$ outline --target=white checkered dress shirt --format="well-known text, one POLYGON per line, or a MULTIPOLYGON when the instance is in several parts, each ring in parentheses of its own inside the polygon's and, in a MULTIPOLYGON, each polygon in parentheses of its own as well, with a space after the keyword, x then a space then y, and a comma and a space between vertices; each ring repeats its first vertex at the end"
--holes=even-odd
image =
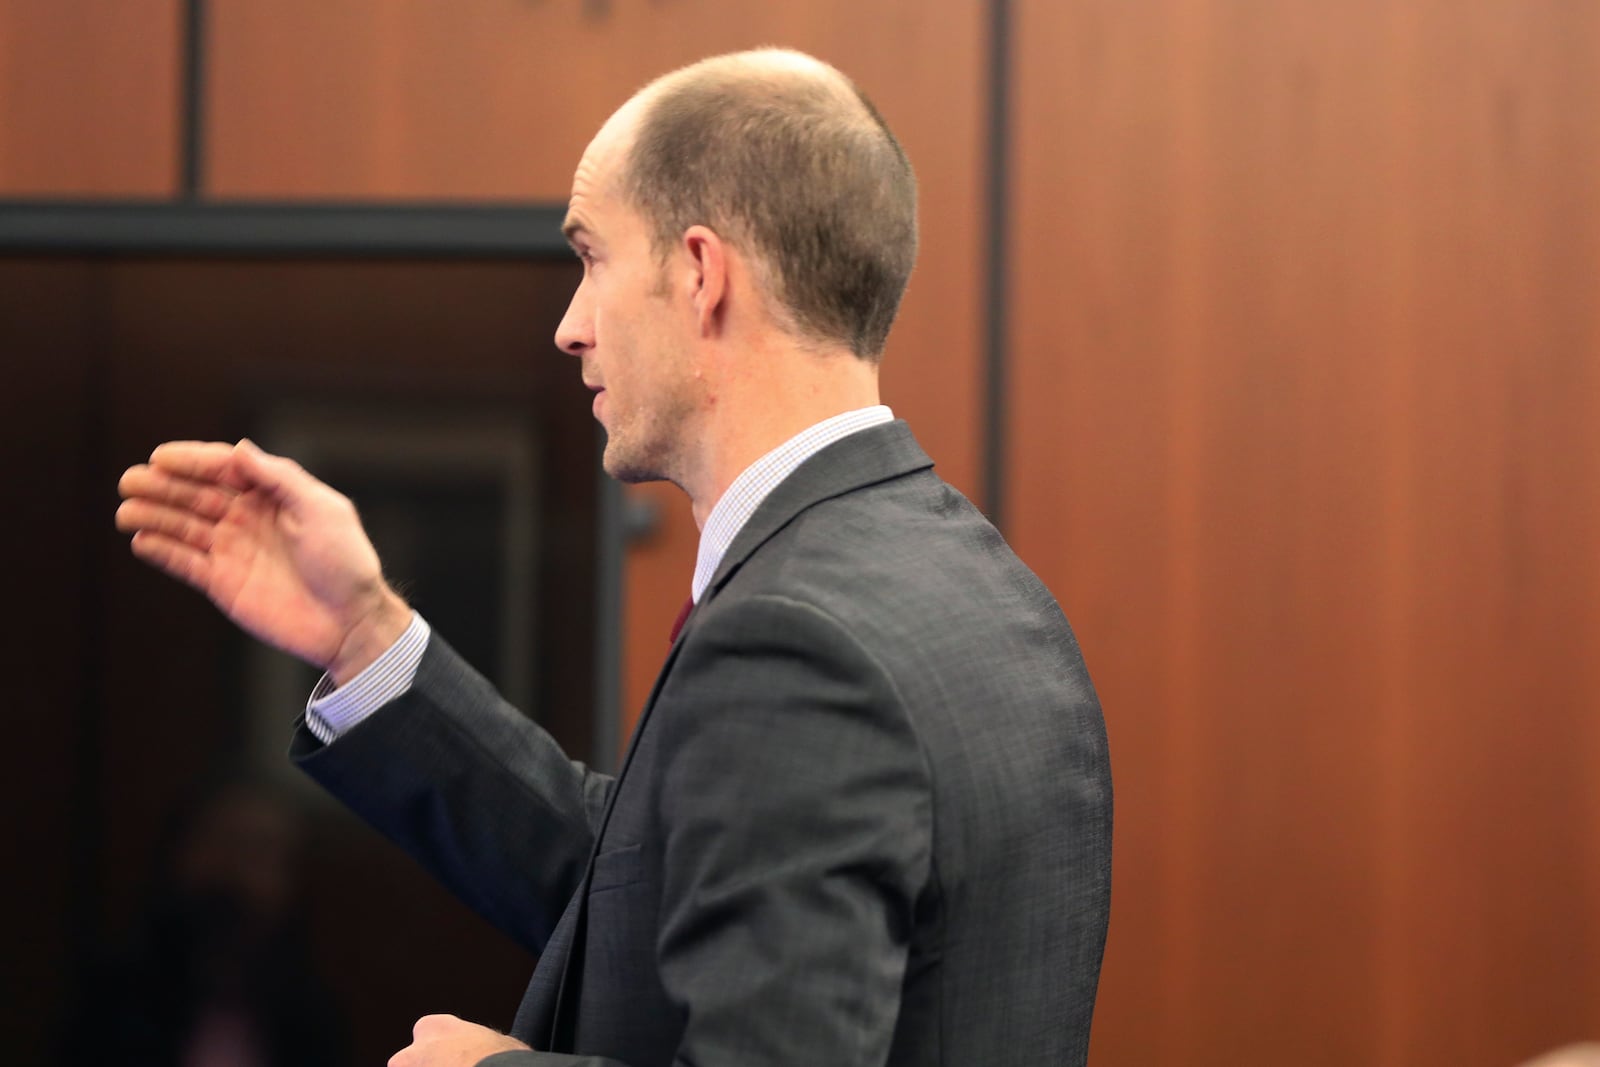
POLYGON ((803 462, 824 448, 851 434, 893 420, 893 414, 888 407, 881 405, 847 412, 813 425, 762 456, 737 477, 714 506, 702 530, 692 585, 692 598, 698 603, 727 550, 740 530, 768 495, 803 462))
MULTIPOLYGON (((697 604, 734 538, 763 501, 798 466, 824 448, 853 433, 893 420, 890 408, 880 405, 843 413, 813 425, 759 458, 738 476, 715 505, 702 530, 691 594, 697 604)), ((414 612, 411 624, 395 645, 343 687, 336 688, 326 675, 318 682, 307 704, 306 723, 311 732, 326 745, 351 730, 375 710, 410 689, 431 632, 425 620, 414 612)))

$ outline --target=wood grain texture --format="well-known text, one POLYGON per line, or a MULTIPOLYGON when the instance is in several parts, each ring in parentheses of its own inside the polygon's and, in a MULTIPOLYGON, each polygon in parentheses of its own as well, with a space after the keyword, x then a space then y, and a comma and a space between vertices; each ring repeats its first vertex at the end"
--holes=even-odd
MULTIPOLYGON (((947 479, 975 497, 980 453, 980 207, 982 203, 984 12, 979 0, 835 0, 803 5, 754 5, 712 0, 607 5, 602 16, 585 3, 478 0, 465 4, 355 0, 331 6, 312 0, 236 0, 216 7, 212 17, 208 192, 220 198, 499 198, 564 200, 580 152, 608 114, 648 79, 709 54, 776 42, 811 51, 851 74, 874 100, 910 153, 920 178, 923 252, 884 364, 885 399, 916 428, 947 479)), ((687 507, 665 504, 666 528, 629 549, 626 565, 624 737, 661 661, 664 634, 689 586, 696 536, 687 507)))
MULTIPOLYGON (((332 5, 296 0, 233 0, 208 6, 204 196, 214 199, 564 199, 573 164, 607 113, 648 78, 707 54, 776 41, 816 52, 855 76, 886 114, 918 166, 922 190, 924 252, 886 363, 885 398, 915 425, 946 476, 975 496, 978 465, 980 241, 983 8, 976 0, 759 6, 707 1, 612 6, 598 19, 589 3, 479 0, 458 4, 358 0, 332 5)), ((177 192, 181 5, 176 1, 0 0, 0 195, 172 196, 177 192)), ((666 521, 657 536, 631 547, 627 564, 625 705, 630 727, 664 651, 666 626, 688 586, 696 534, 681 496, 666 486, 633 490, 660 500, 666 521)), ((104 829, 109 852, 99 862, 116 871, 143 870, 166 791, 140 789, 133 765, 107 765, 102 789, 122 802, 104 829)), ((177 373, 159 408, 140 408, 144 437, 208 431, 152 424, 213 403, 218 368, 204 359, 191 376, 177 373)), ((202 349, 167 342, 112 356, 116 379, 97 387, 120 393, 126 376, 173 372, 202 349)), ((137 570, 126 605, 174 602, 174 613, 204 617, 205 605, 137 570)), ((167 717, 151 728, 178 762, 217 744, 213 734, 167 717)), ((228 328, 207 308, 205 278, 178 278, 165 297, 192 289, 199 305, 194 331, 228 328)), ((372 1010, 398 1011, 422 989, 349 992, 372 1010)), ((168 306, 160 301, 140 302, 135 285, 114 291, 130 322, 168 306)), ((138 647, 114 654, 107 685, 152 685, 127 674, 138 647)), ((221 686, 234 667, 206 647, 204 684, 221 686)), ((127 886, 116 882, 105 923, 114 928, 126 918, 127 886)), ((457 352, 476 323, 436 336, 437 353, 457 352)), ((527 358, 560 360, 536 339, 527 358)), ((56 993, 60 976, 46 976, 40 990, 56 993)), ((121 423, 108 431, 120 442, 129 432, 121 423)), ((363 921, 357 938, 377 928, 363 921)))
POLYGON ((177 0, 0 0, 0 196, 93 196, 126 197, 171 196, 177 191, 179 162, 180 8, 177 0))
POLYGON ((0 529, 0 552, 13 563, 6 578, 16 629, 48 637, 0 642, 0 667, 12 681, 10 703, 28 718, 27 735, 0 788, 1 831, 27 874, 12 881, 13 904, 25 918, 8 939, 7 964, 17 976, 0 1007, 0 1031, 6 1034, 7 1055, 23 1062, 47 1062, 72 984, 73 952, 96 933, 78 912, 83 901, 81 845, 74 838, 91 785, 76 774, 83 743, 81 715, 94 685, 82 654, 92 631, 82 608, 97 597, 93 572, 83 562, 99 531, 88 523, 102 497, 85 486, 85 470, 93 464, 90 427, 81 415, 93 387, 94 349, 100 338, 97 322, 81 312, 94 288, 91 267, 70 261, 23 265, 0 258, 0 351, 6 362, 6 385, 0 388, 0 455, 7 493, 23 520, 0 529))
MULTIPOLYGON (((91 797, 89 860, 88 915, 44 905, 11 955, 39 984, 0 1008, 18 1062, 50 1062, 48 1029, 60 1024, 60 1004, 36 1006, 41 995, 60 994, 74 938, 101 935, 109 949, 133 930, 166 854, 162 838, 200 774, 251 747, 251 681, 241 635, 199 594, 136 561, 113 524, 117 476, 164 437, 230 440, 262 433, 279 405, 338 404, 358 414, 380 405, 396 418, 517 406, 539 427, 533 483, 539 496, 540 544, 561 558, 539 561, 539 655, 534 692, 543 723, 565 744, 579 750, 589 736, 591 605, 586 597, 593 541, 593 469, 569 458, 593 453, 582 385, 524 357, 528 333, 553 329, 574 271, 567 263, 124 259, 0 262, 0 349, 13 358, 15 395, 7 394, 8 429, 25 451, 7 470, 14 496, 29 503, 15 597, 40 633, 29 669, 19 668, 22 704, 40 724, 29 732, 32 758, 18 777, 34 807, 18 848, 49 864, 47 842, 84 828, 63 822, 56 789, 91 797)), ((316 803, 307 791, 306 916, 318 971, 352 1026, 351 1063, 378 1063, 406 1042, 416 1017, 443 1008, 503 1025, 532 964, 529 957, 348 812, 316 803), (395 936, 426 915, 427 937, 395 936)), ((296 776, 280 754, 297 709, 285 708, 262 765, 296 776)), ((391 571, 404 589, 418 576, 391 571)))
POLYGON ((484 0, 462 5, 356 0, 331 7, 312 0, 237 0, 213 12, 208 193, 219 198, 505 198, 565 201, 574 166, 588 140, 610 112, 648 79, 706 55, 773 42, 809 50, 851 73, 883 111, 918 167, 925 248, 886 365, 886 391, 941 444, 936 455, 958 486, 973 492, 978 463, 978 207, 981 202, 983 11, 977 0, 847 2, 759 6, 704 0, 614 6, 597 18, 585 4, 484 0))
POLYGON ((1600 544, 1600 206, 1600 18, 1591 4, 1355 0, 1339 5, 1190 0, 1026 2, 1019 4, 1012 476, 1015 544, 1062 598, 1077 626, 1107 709, 1118 788, 1116 893, 1093 1061, 1099 1065, 1240 1063, 1506 1065, 1600 1027, 1597 748, 1600 544))

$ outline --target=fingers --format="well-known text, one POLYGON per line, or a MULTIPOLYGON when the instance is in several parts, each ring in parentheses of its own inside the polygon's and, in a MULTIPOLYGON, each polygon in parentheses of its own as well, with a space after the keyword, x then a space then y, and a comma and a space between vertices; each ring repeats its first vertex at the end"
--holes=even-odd
POLYGON ((528 1046, 497 1031, 447 1015, 432 1015, 420 1018, 413 1028, 413 1043, 394 1055, 389 1061, 389 1067, 447 1067, 478 1063, 501 1051, 528 1050, 528 1046))
POLYGON ((215 442, 178 441, 161 444, 151 454, 149 463, 151 467, 175 476, 199 482, 225 484, 230 472, 234 450, 232 445, 215 442))
POLYGON ((176 476, 159 468, 146 465, 138 465, 127 470, 117 484, 119 492, 126 500, 148 500, 183 509, 210 520, 221 519, 239 493, 233 488, 176 476))
POLYGON ((141 529, 134 534, 131 543, 132 551, 137 558, 204 592, 208 591, 210 575, 210 559, 204 552, 165 535, 141 529))
POLYGON ((118 491, 124 498, 116 513, 115 523, 118 530, 132 534, 131 549, 137 558, 205 592, 211 575, 210 553, 217 523, 226 513, 239 491, 218 481, 227 447, 194 442, 178 442, 156 448, 150 463, 129 468, 118 482, 118 491))
POLYGON ((218 442, 177 441, 162 444, 152 452, 148 466, 172 476, 200 484, 212 485, 235 491, 259 488, 277 495, 304 489, 297 481, 313 481, 295 461, 266 453, 247 438, 234 445, 218 442))
POLYGON ((452 1014, 441 1013, 419 1017, 413 1028, 413 1040, 421 1041, 450 1031, 463 1024, 462 1020, 452 1014))
POLYGON ((246 437, 232 450, 233 470, 238 479, 243 482, 242 488, 258 487, 276 496, 282 497, 301 493, 310 486, 319 484, 296 461, 264 452, 246 437))
POLYGON ((124 533, 146 532, 156 534, 198 551, 205 552, 211 548, 216 526, 215 522, 180 507, 171 507, 143 498, 136 497, 125 500, 116 511, 116 527, 124 533))
POLYGON ((442 1061, 440 1043, 448 1040, 457 1027, 464 1026, 461 1020, 451 1014, 421 1016, 413 1026, 413 1043, 390 1058, 387 1067, 418 1067, 442 1061))

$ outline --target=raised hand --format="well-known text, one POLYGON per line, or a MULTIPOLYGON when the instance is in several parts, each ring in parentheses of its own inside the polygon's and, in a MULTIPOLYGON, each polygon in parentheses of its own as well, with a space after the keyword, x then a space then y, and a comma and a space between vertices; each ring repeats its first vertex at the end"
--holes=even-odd
POLYGON ((345 683, 392 644, 410 622, 410 610, 384 581, 379 561, 351 502, 289 459, 269 455, 247 440, 237 443, 172 442, 156 448, 148 463, 128 468, 118 485, 124 499, 116 515, 117 528, 131 533, 134 555, 204 592, 237 625, 263 641, 328 671, 336 683, 345 683))

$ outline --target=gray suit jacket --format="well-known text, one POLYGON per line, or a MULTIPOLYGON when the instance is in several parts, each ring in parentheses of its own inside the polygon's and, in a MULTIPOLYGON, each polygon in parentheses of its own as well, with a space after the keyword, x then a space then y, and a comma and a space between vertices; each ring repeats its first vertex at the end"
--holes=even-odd
POLYGON ((483 915, 542 955, 511 1032, 544 1052, 491 1056, 492 1063, 669 1065, 1058 1065, 1083 1063, 1107 924, 1110 874, 1111 790, 1103 720, 1075 640, 1055 601, 971 504, 938 478, 903 422, 849 436, 805 462, 771 494, 740 533, 666 660, 616 780, 574 762, 434 636, 412 690, 326 749, 300 728, 292 752, 301 766, 425 864, 483 915))

